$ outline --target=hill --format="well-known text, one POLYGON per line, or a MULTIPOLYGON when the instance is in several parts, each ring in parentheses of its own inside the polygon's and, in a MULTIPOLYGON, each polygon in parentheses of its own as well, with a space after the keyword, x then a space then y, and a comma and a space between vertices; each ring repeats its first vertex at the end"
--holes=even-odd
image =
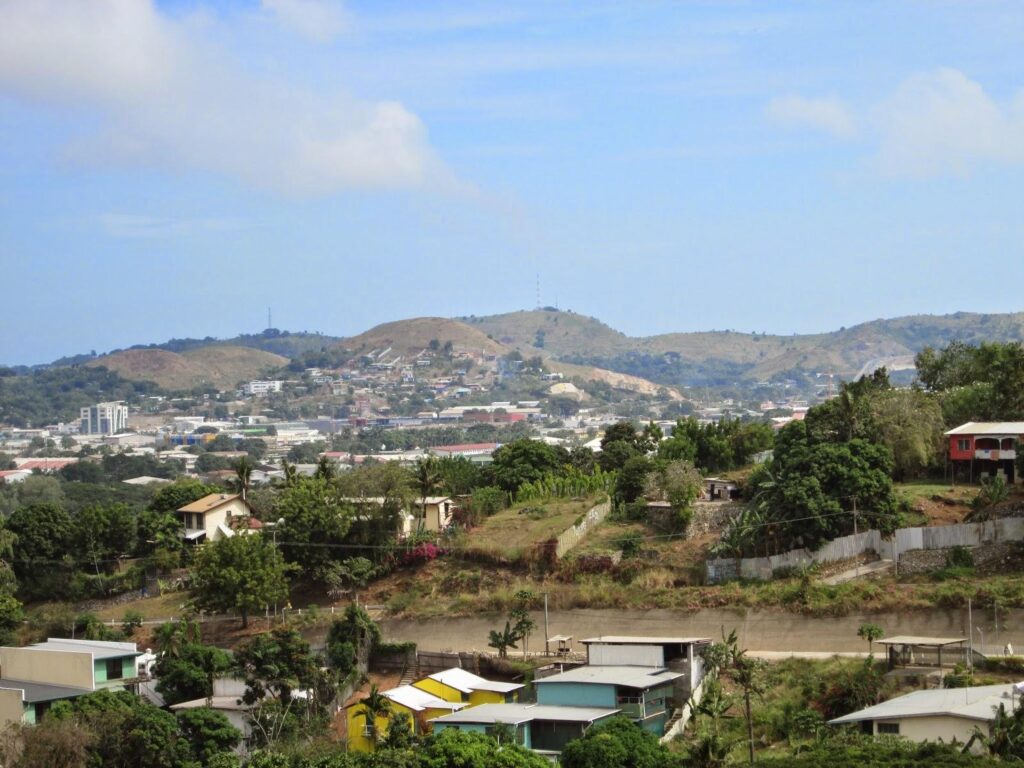
POLYGON ((261 350, 215 343, 207 346, 192 348, 180 353, 154 348, 124 350, 91 360, 87 367, 103 367, 130 381, 150 381, 167 390, 187 390, 197 387, 211 386, 220 389, 230 388, 240 381, 259 377, 269 371, 287 364, 288 358, 261 350))
POLYGON ((357 354, 365 354, 375 350, 379 353, 391 348, 387 356, 391 358, 401 355, 406 358, 415 356, 430 347, 433 341, 440 349, 450 342, 454 351, 472 351, 500 355, 507 353, 508 348, 488 337, 486 333, 457 320, 437 317, 424 317, 391 322, 376 326, 356 336, 342 340, 337 344, 357 354))
POLYGON ((565 362, 589 365, 635 376, 669 386, 723 386, 738 380, 752 381, 830 372, 848 380, 883 364, 894 370, 912 367, 912 357, 925 346, 943 346, 955 339, 971 342, 1024 340, 1024 313, 1002 314, 958 313, 944 316, 920 315, 872 321, 827 333, 784 336, 728 331, 672 333, 647 337, 629 337, 590 317, 547 309, 468 318, 464 321, 526 354, 543 354, 565 362))

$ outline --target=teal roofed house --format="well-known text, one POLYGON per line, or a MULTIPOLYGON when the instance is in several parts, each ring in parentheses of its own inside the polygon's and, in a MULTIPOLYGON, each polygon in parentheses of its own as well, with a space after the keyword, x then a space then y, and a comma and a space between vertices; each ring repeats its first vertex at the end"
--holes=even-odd
POLYGON ((0 727, 12 723, 37 723, 55 701, 75 698, 101 689, 122 690, 132 687, 138 680, 136 660, 140 653, 134 643, 128 643, 50 638, 44 642, 21 648, 0 647, 0 727))
POLYGON ((547 706, 540 704, 483 704, 430 720, 436 731, 447 728, 455 728, 466 731, 497 735, 503 731, 510 732, 516 743, 534 751, 552 757, 557 757, 568 742, 581 737, 593 726, 614 717, 618 712, 616 708, 597 707, 547 706))

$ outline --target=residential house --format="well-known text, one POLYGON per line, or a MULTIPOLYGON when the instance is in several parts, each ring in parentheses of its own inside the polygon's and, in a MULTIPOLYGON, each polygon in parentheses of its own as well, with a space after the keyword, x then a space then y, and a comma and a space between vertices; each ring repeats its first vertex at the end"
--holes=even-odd
POLYGON ((51 638, 44 642, 21 648, 0 647, 0 727, 13 723, 35 724, 55 701, 71 699, 102 689, 123 690, 133 685, 137 680, 136 658, 141 655, 134 643, 128 643, 51 638))
POLYGON ((413 683, 414 686, 447 701, 464 703, 473 706, 496 703, 513 703, 518 700, 519 692, 524 686, 520 684, 488 680, 461 668, 451 668, 441 672, 435 673, 413 683))
POLYGON ((977 478, 1002 476, 1007 483, 1024 482, 1024 478, 1017 477, 1015 465, 1017 446, 1024 442, 1024 422, 969 422, 945 433, 949 440, 949 458, 955 469, 965 470, 971 483, 977 478))
MULTIPOLYGON (((977 730, 987 734, 999 707, 1003 706, 1008 714, 1020 705, 1022 694, 1016 683, 995 685, 916 691, 829 721, 830 725, 858 725, 864 734, 899 736, 914 742, 940 742, 965 744, 971 740, 977 730)), ((972 751, 979 753, 984 752, 983 745, 976 741, 972 745, 972 751)))
POLYGON ((425 498, 417 498, 412 505, 412 513, 415 519, 414 524, 424 530, 434 532, 443 531, 452 524, 455 502, 448 496, 429 496, 425 498))
POLYGON ((527 748, 553 758, 557 757, 568 742, 580 738, 593 726, 618 715, 618 709, 604 707, 550 706, 539 704, 508 703, 504 704, 485 704, 455 712, 432 720, 435 731, 447 728, 498 736, 502 733, 510 731, 515 742, 527 748))
POLYGON ((0 470, 0 483, 16 483, 24 481, 27 478, 32 476, 33 472, 31 470, 15 469, 13 470, 0 470))
POLYGON ((190 709, 209 708, 223 714, 231 724, 243 734, 243 740, 236 749, 236 753, 243 754, 250 739, 252 731, 252 720, 250 716, 253 707, 242 700, 246 687, 244 680, 236 678, 216 678, 213 683, 212 696, 178 703, 170 706, 170 710, 175 713, 190 709))
POLYGON ((395 688, 381 692, 390 702, 390 712, 376 717, 372 726, 367 720, 366 708, 361 699, 347 707, 346 718, 349 750, 369 753, 375 747, 374 732, 381 737, 386 734, 396 713, 404 713, 409 715, 411 733, 422 734, 429 730, 429 720, 456 712, 470 705, 441 698, 427 691, 412 685, 402 685, 395 688))
POLYGON ((213 541, 233 537, 238 530, 249 531, 259 527, 259 521, 252 517, 250 505, 238 494, 215 493, 208 495, 177 510, 177 515, 184 524, 183 537, 190 542, 213 541))
POLYGON ((535 680, 538 704, 559 707, 582 707, 620 711, 646 730, 660 737, 664 732, 676 706, 683 704, 675 698, 675 684, 684 674, 657 667, 607 665, 595 666, 587 665, 568 670, 561 673, 535 680))
POLYGON ((699 691, 705 672, 702 655, 703 649, 711 643, 711 639, 703 637, 662 637, 605 635, 581 640, 587 650, 587 663, 592 666, 601 665, 619 665, 663 668, 682 673, 676 685, 676 699, 681 702, 688 700, 694 693, 699 691))

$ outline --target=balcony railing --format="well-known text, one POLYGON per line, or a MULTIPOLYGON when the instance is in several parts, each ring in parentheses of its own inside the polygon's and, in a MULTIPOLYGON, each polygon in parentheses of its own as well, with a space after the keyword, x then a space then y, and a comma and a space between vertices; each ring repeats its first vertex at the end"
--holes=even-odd
POLYGON ((975 458, 981 460, 1016 460, 1016 451, 1012 449, 975 449, 975 458))

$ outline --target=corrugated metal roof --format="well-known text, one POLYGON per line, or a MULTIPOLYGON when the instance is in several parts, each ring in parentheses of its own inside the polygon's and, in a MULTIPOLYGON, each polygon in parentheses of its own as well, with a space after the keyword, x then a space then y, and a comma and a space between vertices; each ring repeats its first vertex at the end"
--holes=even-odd
POLYGON ((949 638, 916 636, 894 636, 874 641, 883 645, 911 645, 937 647, 959 643, 967 642, 967 638, 961 637, 949 638))
POLYGON ((503 693, 507 693, 524 688, 522 684, 491 681, 460 668, 451 668, 447 670, 429 675, 428 678, 439 682, 463 693, 470 693, 474 691, 489 691, 503 693))
POLYGON ((465 708, 467 704, 447 701, 412 685, 404 685, 382 692, 382 695, 399 704, 415 711, 422 711, 426 709, 444 709, 455 711, 465 708))
POLYGON ((579 642, 586 644, 642 645, 688 644, 699 643, 710 643, 712 638, 700 637, 671 637, 637 636, 604 635, 597 637, 584 639, 579 642))
POLYGON ((663 668, 635 666, 601 665, 588 665, 536 680, 535 685, 558 683, 570 683, 609 685, 614 685, 640 689, 646 689, 669 683, 684 676, 682 672, 673 672, 663 668))
POLYGON ((1024 435, 1024 422, 969 422, 944 433, 948 435, 1024 435))
POLYGON ((206 512, 233 501, 241 497, 237 494, 226 494, 217 493, 210 494, 178 509, 179 512, 206 512))
POLYGON ((616 714, 619 710, 615 709, 527 704, 483 704, 434 719, 429 722, 443 725, 456 724, 519 724, 537 720, 588 723, 616 714))
POLYGON ((77 697, 93 692, 89 689, 85 689, 32 682, 7 679, 0 679, 0 688, 7 689, 21 690, 24 702, 29 703, 44 702, 77 697))
POLYGON ((126 643, 106 641, 95 641, 53 638, 48 638, 45 642, 33 644, 26 648, 30 650, 90 653, 94 659, 105 659, 141 655, 135 643, 126 643))
POLYGON ((1005 704, 1009 712, 1014 698, 1012 692, 1013 684, 916 691, 829 721, 830 724, 841 724, 872 720, 882 720, 943 715, 983 721, 994 720, 994 711, 1001 704, 1005 704))

